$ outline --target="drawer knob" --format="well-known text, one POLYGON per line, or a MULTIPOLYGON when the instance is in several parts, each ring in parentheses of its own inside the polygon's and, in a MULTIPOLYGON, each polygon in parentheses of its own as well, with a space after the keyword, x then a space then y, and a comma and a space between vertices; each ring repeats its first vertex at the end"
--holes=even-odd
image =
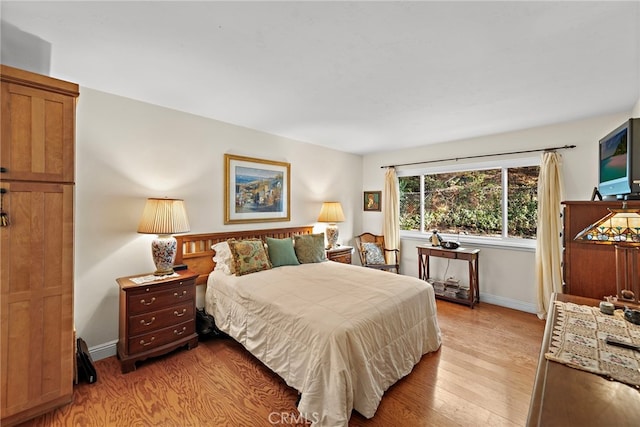
POLYGON ((178 298, 181 298, 187 294, 187 291, 185 290, 183 290, 181 294, 180 294, 176 292, 174 292, 174 296, 178 298))
POLYGON ((140 344, 143 346, 147 346, 152 344, 152 343, 155 339, 155 337, 151 337, 149 342, 145 342, 145 340, 140 340, 140 344))
POLYGON ((186 327, 183 327, 182 330, 178 331, 180 330, 175 330, 173 331, 175 335, 181 335, 185 333, 186 331, 186 327))
POLYGON ((187 310, 188 309, 184 308, 181 313, 177 311, 174 311, 174 315, 178 317, 181 317, 185 315, 187 310))
POLYGON ((146 302, 145 299, 142 299, 140 302, 141 304, 146 305, 147 305, 147 306, 152 304, 156 299, 155 297, 152 297, 150 301, 146 302))
POLYGON ((152 324, 155 320, 157 318, 153 317, 152 317, 149 322, 147 322, 143 319, 144 320, 140 320, 140 324, 145 325, 143 326, 148 326, 152 324))

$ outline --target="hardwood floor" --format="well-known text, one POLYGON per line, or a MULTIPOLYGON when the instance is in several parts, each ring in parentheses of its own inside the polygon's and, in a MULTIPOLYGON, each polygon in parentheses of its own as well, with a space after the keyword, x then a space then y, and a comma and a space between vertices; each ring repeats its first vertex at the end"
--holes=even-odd
MULTIPOLYGON (((180 350, 165 356, 139 363, 136 371, 122 375, 116 357, 96 361, 98 381, 93 385, 81 384, 75 387, 74 403, 39 417, 23 425, 32 426, 238 426, 306 425, 297 415, 296 405, 297 393, 231 339, 204 340, 192 351, 180 350)), ((425 355, 410 374, 391 387, 385 394, 375 416, 369 420, 354 411, 349 426, 521 426, 525 424, 544 327, 544 323, 534 315, 483 303, 473 308, 438 300, 438 316, 444 343, 439 351, 425 355)))

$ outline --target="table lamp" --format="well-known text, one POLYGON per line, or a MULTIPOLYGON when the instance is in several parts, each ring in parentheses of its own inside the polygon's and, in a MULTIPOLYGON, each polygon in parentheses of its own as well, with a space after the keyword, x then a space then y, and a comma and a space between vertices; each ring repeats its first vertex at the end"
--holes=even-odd
POLYGON ((339 232, 336 223, 345 221, 345 217, 340 202, 324 202, 322 206, 321 211, 318 218, 318 222, 324 222, 328 223, 326 230, 326 236, 329 249, 336 248, 339 232))
POLYGON ((640 303, 640 210, 627 208, 627 203, 623 202, 622 209, 607 209, 611 212, 576 235, 575 240, 591 243, 614 245, 615 251, 617 296, 619 300, 640 303))
POLYGON ((190 228, 183 200, 179 199, 157 198, 148 198, 138 228, 138 233, 151 234, 158 234, 157 238, 153 240, 151 245, 152 251, 152 255, 156 268, 155 275, 166 275, 174 273, 173 266, 175 260, 177 245, 177 241, 171 234, 190 232, 190 228))

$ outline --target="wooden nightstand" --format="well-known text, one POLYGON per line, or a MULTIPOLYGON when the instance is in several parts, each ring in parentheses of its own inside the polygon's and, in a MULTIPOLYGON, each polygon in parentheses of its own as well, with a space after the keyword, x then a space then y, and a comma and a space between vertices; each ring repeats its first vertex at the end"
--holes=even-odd
POLYGON ((146 275, 130 276, 116 279, 120 289, 119 341, 117 346, 122 372, 126 373, 135 370, 135 362, 164 354, 184 345, 190 349, 198 346, 198 336, 195 330, 195 283, 197 274, 189 270, 181 270, 178 277, 167 278, 141 284, 136 284, 132 279, 146 275))
POLYGON ((326 256, 329 260, 347 264, 352 264, 352 257, 353 247, 349 246, 340 246, 332 249, 326 249, 326 256))

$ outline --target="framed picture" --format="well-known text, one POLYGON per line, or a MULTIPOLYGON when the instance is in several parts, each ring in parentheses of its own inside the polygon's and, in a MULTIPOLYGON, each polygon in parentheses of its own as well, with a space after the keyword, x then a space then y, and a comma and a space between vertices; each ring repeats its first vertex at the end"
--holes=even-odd
POLYGON ((365 191, 364 194, 364 202, 363 200, 364 211, 381 211, 381 191, 365 191))
POLYGON ((290 164, 286 163, 225 154, 225 224, 264 222, 275 221, 290 221, 290 164))

